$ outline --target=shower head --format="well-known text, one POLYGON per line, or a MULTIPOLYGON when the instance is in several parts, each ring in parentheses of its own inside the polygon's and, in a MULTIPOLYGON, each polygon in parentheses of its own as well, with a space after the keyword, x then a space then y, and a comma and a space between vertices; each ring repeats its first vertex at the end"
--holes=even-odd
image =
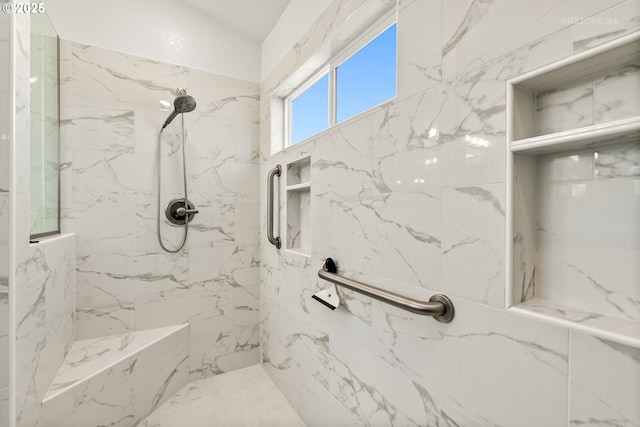
POLYGON ((175 98, 174 103, 174 109, 164 122, 162 129, 166 128, 173 120, 178 114, 182 113, 186 113, 190 112, 194 110, 196 106, 196 101, 192 96, 184 94, 179 96, 175 98))

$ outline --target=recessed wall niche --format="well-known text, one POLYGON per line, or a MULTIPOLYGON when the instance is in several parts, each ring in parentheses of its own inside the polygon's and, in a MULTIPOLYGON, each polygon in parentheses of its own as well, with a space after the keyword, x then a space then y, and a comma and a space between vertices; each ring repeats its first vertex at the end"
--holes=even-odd
POLYGON ((311 181, 311 156, 304 156, 286 164, 286 225, 285 246, 286 250, 305 256, 310 256, 310 211, 311 199, 310 195, 311 181))
POLYGON ((513 310, 621 342, 638 345, 640 341, 640 219, 640 42, 640 34, 633 34, 512 79, 507 84, 507 138, 510 180, 508 190, 508 242, 507 300, 513 310))

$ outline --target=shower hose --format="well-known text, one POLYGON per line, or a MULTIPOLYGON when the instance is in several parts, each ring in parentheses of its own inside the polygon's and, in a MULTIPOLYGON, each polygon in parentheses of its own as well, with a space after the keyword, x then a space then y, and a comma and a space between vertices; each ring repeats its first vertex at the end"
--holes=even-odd
MULTIPOLYGON (((158 135, 157 166, 158 173, 157 188, 157 231, 158 241, 162 249, 170 253, 175 253, 181 250, 185 244, 188 232, 189 214, 185 214, 184 232, 182 241, 176 249, 168 249, 163 242, 161 234, 161 200, 162 162, 162 152, 161 147, 162 135, 164 128, 161 129, 158 135)), ((182 152, 183 174, 184 194, 185 208, 188 208, 186 166, 185 139, 184 119, 183 114, 180 114, 181 118, 182 140, 182 152)))

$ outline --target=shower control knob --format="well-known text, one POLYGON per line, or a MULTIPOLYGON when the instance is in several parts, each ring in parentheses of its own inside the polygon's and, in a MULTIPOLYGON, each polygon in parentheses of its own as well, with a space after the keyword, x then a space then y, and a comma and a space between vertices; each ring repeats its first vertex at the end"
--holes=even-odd
POLYGON ((195 214, 199 213, 199 210, 197 209, 186 209, 183 207, 179 207, 176 211, 177 215, 181 216, 185 216, 187 214, 195 214))
POLYGON ((185 219, 190 222, 199 211, 195 207, 191 202, 187 200, 187 204, 185 208, 184 198, 177 198, 170 201, 167 205, 165 210, 165 214, 168 220, 172 223, 178 225, 185 225, 185 219))

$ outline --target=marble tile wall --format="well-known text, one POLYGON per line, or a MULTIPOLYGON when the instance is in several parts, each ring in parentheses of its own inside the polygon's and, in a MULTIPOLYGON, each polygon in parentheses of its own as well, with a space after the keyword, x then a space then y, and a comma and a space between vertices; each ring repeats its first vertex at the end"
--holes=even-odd
POLYGON ((15 418, 8 421, 10 426, 39 426, 41 422, 41 401, 63 360, 74 338, 75 320, 75 240, 72 234, 59 235, 30 245, 30 226, 29 215, 18 215, 14 213, 29 212, 29 59, 30 22, 29 15, 13 15, 14 24, 11 35, 15 74, 12 78, 14 102, 12 118, 14 140, 10 140, 13 163, 11 170, 12 191, 9 203, 11 229, 15 237, 10 248, 13 255, 13 262, 10 266, 13 280, 9 282, 10 297, 13 301, 11 313, 13 319, 15 340, 11 344, 16 355, 14 365, 10 367, 14 372, 15 386, 10 389, 15 418))
MULTIPOLYGON (((637 349, 575 333, 566 328, 522 317, 505 309, 505 244, 506 210, 505 80, 581 51, 584 45, 592 46, 640 28, 640 22, 628 18, 629 11, 640 16, 638 1, 571 2, 548 0, 538 2, 405 0, 398 1, 398 98, 293 148, 271 155, 270 100, 270 93, 365 3, 336 1, 263 82, 261 105, 261 178, 276 164, 283 164, 305 155, 312 155, 310 215, 310 258, 261 244, 260 330, 261 356, 265 367, 307 425, 560 426, 604 420, 611 425, 638 425, 637 411, 628 403, 640 399, 637 387, 629 387, 630 397, 611 392, 617 386, 639 382, 637 349), (408 313, 344 290, 340 307, 333 312, 310 298, 329 284, 318 279, 317 272, 328 255, 337 261, 340 273, 414 298, 427 299, 438 291, 452 297, 457 315, 449 325, 408 313), (617 357, 627 379, 607 381, 606 374, 594 381, 586 375, 588 363, 614 364, 617 357), (588 24, 587 17, 610 17, 613 25, 588 24)), ((633 166, 633 161, 614 152, 600 169, 602 175, 633 166)), ((284 192, 279 193, 280 229, 286 224, 284 192)), ((261 212, 261 226, 264 231, 266 215, 261 212)))
POLYGON ((630 141, 552 155, 541 156, 538 160, 538 179, 537 262, 536 297, 564 306, 623 319, 640 320, 638 306, 640 291, 637 280, 640 276, 640 268, 636 261, 640 255, 640 227, 638 221, 640 214, 640 141, 630 141))
POLYGON ((9 420, 8 407, 9 365, 9 297, 8 289, 9 267, 9 198, 9 175, 10 111, 9 40, 11 15, 2 13, 0 17, 0 424, 7 425, 9 420))
MULTIPOLYGON (((77 338, 81 339, 190 322, 191 374, 193 378, 207 377, 258 362, 259 236, 258 216, 259 154, 259 84, 132 56, 117 52, 66 41, 61 41, 61 61, 62 229, 77 234, 77 338), (158 133, 170 110, 160 104, 161 99, 172 104, 176 91, 181 86, 198 101, 196 110, 184 116, 189 196, 200 212, 190 224, 188 239, 184 249, 174 255, 164 252, 158 244, 156 228, 157 166, 158 133)), ((162 212, 169 199, 182 196, 182 153, 179 116, 165 130, 162 141, 162 212)), ((172 247, 179 242, 184 230, 162 220, 162 233, 167 245, 172 247)))
POLYGON ((29 245, 30 257, 18 265, 16 273, 16 293, 18 297, 16 303, 16 334, 15 351, 20 356, 16 358, 16 393, 17 399, 16 426, 27 426, 38 425, 41 421, 41 402, 58 371, 74 340, 75 322, 75 244, 73 235, 65 234, 45 240, 40 243, 29 245))
POLYGON ((587 81, 541 93, 537 95, 536 104, 536 135, 542 135, 597 124, 601 124, 623 119, 640 116, 640 102, 635 94, 640 91, 640 63, 633 63, 621 68, 615 69, 587 81))

